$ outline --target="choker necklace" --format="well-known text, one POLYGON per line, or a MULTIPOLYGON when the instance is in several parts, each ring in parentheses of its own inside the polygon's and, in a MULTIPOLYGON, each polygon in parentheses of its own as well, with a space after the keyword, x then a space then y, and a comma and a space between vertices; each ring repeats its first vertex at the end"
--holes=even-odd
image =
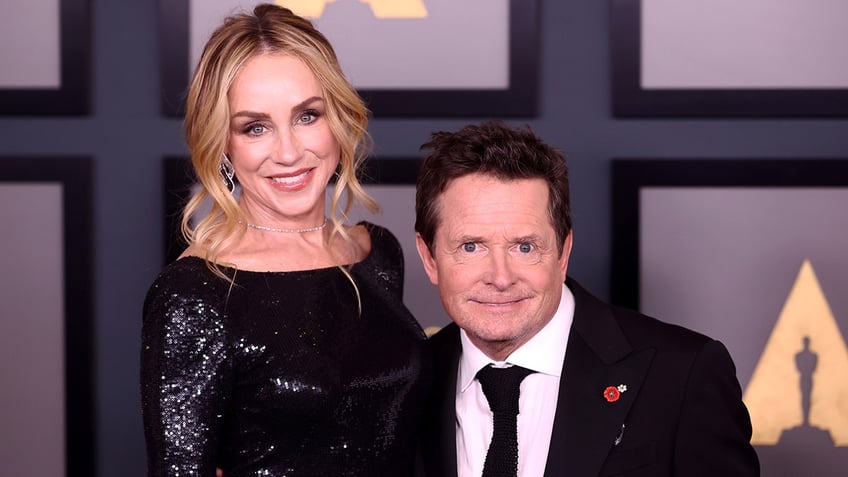
POLYGON ((327 219, 325 216, 322 224, 314 227, 305 228, 293 229, 276 228, 253 224, 249 223, 246 223, 247 226, 258 230, 273 232, 284 233, 302 233, 318 231, 324 229, 327 224, 327 219))

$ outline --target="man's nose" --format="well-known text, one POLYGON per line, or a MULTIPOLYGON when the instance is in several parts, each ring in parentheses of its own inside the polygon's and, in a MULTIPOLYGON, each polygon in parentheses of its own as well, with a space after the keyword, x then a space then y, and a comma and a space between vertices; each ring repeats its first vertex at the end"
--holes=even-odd
POLYGON ((490 253, 488 259, 486 276, 485 278, 488 283, 500 289, 505 289, 512 285, 515 281, 515 273, 514 266, 508 253, 504 252, 500 253, 490 253))

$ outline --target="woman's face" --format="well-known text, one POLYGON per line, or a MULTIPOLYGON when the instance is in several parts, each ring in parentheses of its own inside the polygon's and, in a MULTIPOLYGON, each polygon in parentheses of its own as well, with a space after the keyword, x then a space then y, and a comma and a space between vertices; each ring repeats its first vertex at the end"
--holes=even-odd
POLYGON ((278 54, 263 54, 248 61, 236 78, 228 94, 230 114, 230 127, 227 153, 230 158, 242 188, 240 203, 250 223, 273 227, 294 228, 318 225, 323 221, 325 204, 325 189, 339 162, 340 147, 329 127, 326 116, 326 105, 319 82, 306 64, 293 56, 278 54))

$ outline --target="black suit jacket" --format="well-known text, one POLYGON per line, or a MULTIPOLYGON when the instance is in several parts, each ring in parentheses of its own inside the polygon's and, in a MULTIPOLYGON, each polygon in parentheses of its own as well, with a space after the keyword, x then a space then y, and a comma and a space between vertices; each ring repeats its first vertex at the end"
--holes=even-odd
MULTIPOLYGON (((751 428, 749 415, 741 399, 741 391, 730 355, 721 343, 695 332, 604 303, 590 294, 573 280, 569 279, 565 283, 574 295, 575 311, 567 348, 546 468, 544 477, 633 476, 702 476, 719 477, 759 475, 759 462, 750 442, 751 428), (624 384, 628 387, 615 402, 608 402, 603 395, 605 388, 624 384)), ((456 477, 455 411, 456 379, 461 347, 458 326, 450 324, 431 338, 435 369, 435 382, 423 424, 419 474, 434 477, 456 477)))

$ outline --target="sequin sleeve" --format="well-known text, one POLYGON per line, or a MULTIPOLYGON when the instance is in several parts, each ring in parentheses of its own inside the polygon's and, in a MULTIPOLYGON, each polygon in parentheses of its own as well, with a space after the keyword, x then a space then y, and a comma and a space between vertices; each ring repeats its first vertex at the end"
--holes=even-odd
POLYGON ((198 273, 176 273, 173 266, 170 273, 166 270, 151 287, 146 298, 143 314, 141 365, 142 407, 148 458, 148 476, 215 476, 216 454, 225 409, 231 393, 233 375, 227 343, 227 327, 220 305, 221 295, 210 289, 210 282, 199 278, 198 273))

